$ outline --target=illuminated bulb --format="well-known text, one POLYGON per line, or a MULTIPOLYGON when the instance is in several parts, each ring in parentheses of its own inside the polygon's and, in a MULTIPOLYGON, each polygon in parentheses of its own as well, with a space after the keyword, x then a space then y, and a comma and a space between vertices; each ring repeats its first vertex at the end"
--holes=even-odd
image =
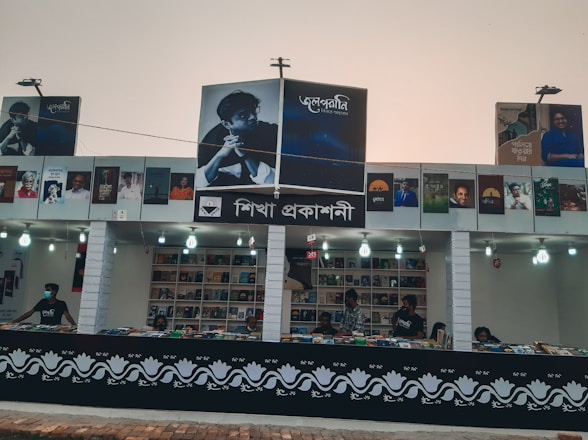
POLYGON ((398 254, 402 254, 403 252, 403 246, 399 243, 397 244, 396 253, 398 254))
POLYGON ((83 231, 81 232, 80 233, 79 238, 79 242, 81 243, 85 243, 86 241, 86 235, 84 231, 83 231))
POLYGON ((164 231, 162 231, 160 236, 158 238, 158 243, 161 244, 165 244, 166 240, 164 233, 164 231))
POLYGON ((55 251, 55 246, 53 242, 50 242, 48 249, 51 252, 55 251))
POLYGON ((535 255, 533 255, 532 259, 533 265, 537 265, 538 263, 537 256, 535 255))
POLYGON ((324 257, 325 260, 329 260, 330 259, 330 255, 329 252, 325 252, 324 257))
POLYGON ((489 242, 486 242, 485 255, 487 256, 491 256, 492 254, 492 250, 489 244, 487 243, 489 242))
POLYGON ((359 249, 359 253, 361 257, 367 257, 371 254, 371 250, 368 241, 366 237, 367 234, 363 233, 364 237, 361 243, 361 245, 359 249))
POLYGON ((402 256, 403 255, 399 253, 395 253, 395 259, 400 260, 402 256))
POLYGON ((236 244, 238 247, 242 246, 243 242, 243 240, 240 234, 239 234, 236 244))
POLYGON ((186 255, 189 254, 189 250, 188 248, 184 248, 182 252, 186 255))
POLYGON ((24 230, 19 240, 19 244, 24 247, 25 247, 29 246, 31 242, 31 238, 28 230, 24 230))
POLYGON ((327 240, 323 238, 322 247, 323 251, 327 251, 329 248, 329 246, 327 240))
POLYGON ((257 253, 256 249, 251 249, 250 251, 250 255, 255 256, 257 255, 257 253))
POLYGON ((571 256, 573 256, 577 254, 577 252, 576 248, 570 245, 568 249, 568 254, 571 256))
POLYGON ((543 264, 549 263, 548 262, 550 258, 545 248, 540 248, 538 252, 537 251, 537 256, 536 256, 538 263, 543 264))
POLYGON ((0 233, 0 238, 4 239, 7 238, 8 234, 6 228, 4 228, 0 233))
POLYGON ((192 249, 196 248, 197 244, 197 241, 195 233, 192 230, 192 232, 188 237, 186 241, 186 246, 188 249, 192 249))
POLYGON ((117 243, 115 242, 114 244, 112 253, 115 254, 117 254, 117 243))

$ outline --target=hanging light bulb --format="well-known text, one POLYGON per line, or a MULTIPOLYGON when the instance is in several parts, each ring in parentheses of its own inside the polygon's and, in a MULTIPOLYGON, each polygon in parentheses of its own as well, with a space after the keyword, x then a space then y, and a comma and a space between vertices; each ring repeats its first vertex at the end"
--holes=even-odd
POLYGON ((568 250, 568 254, 571 256, 575 256, 577 254, 577 250, 576 249, 573 245, 569 244, 568 250))
POLYGON ((369 245, 369 243, 367 239, 367 233, 363 233, 364 238, 363 239, 361 243, 361 245, 359 249, 359 253, 361 257, 368 257, 371 253, 371 249, 369 245))
POLYGON ((395 259, 400 260, 402 258, 402 254, 400 253, 395 253, 395 259))
POLYGON ((5 226, 2 231, 0 233, 0 238, 4 239, 7 238, 8 234, 5 226))
POLYGON ((115 254, 117 254, 117 243, 115 240, 112 253, 115 254))
POLYGON ((538 263, 538 262, 536 254, 533 254, 532 259, 533 265, 537 265, 538 263))
POLYGON ((545 264, 549 262, 550 257, 545 247, 544 242, 544 238, 539 238, 540 244, 538 252, 536 257, 539 264, 545 264))
POLYGON ((31 239, 29 231, 29 224, 25 222, 25 229, 19 239, 19 244, 24 247, 28 247, 31 243, 31 239))
POLYGON ((255 248, 251 248, 253 249, 250 249, 250 255, 252 256, 256 256, 257 254, 257 250, 255 248))
POLYGON ((241 234, 242 233, 239 233, 238 238, 236 244, 238 247, 242 246, 243 242, 243 240, 241 234))
POLYGON ((328 261, 330 259, 330 255, 328 251, 327 250, 324 254, 324 259, 328 261))
POLYGON ((491 256, 492 254, 492 249, 490 245, 488 240, 485 241, 486 245, 485 250, 485 255, 487 256, 491 256))
POLYGON ((190 228, 193 230, 192 231, 189 235, 186 241, 186 246, 188 249, 192 249, 196 248, 197 244, 197 241, 195 232, 195 228, 190 228))
POLYGON ((85 243, 86 241, 86 234, 84 229, 82 228, 80 233, 79 236, 79 242, 81 243, 85 243))
POLYGON ((328 251, 329 247, 328 243, 326 239, 327 238, 323 236, 323 238, 322 247, 323 251, 328 251))
POLYGON ((51 241, 48 247, 48 250, 51 252, 55 251, 55 245, 53 241, 51 241))
POLYGON ((403 252, 403 247, 400 242, 397 245, 396 250, 396 254, 402 254, 403 252))
POLYGON ((158 238, 158 243, 164 245, 166 241, 165 235, 165 231, 161 231, 161 235, 158 238))
POLYGON ((184 256, 185 255, 189 254, 189 249, 187 248, 183 248, 182 253, 183 251, 184 256))

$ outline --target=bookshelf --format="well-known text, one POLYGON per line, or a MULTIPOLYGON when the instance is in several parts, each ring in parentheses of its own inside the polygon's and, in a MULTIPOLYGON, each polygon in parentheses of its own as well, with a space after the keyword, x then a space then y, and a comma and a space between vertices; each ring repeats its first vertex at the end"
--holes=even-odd
POLYGON ((394 253, 375 252, 368 258, 361 258, 356 251, 332 252, 329 261, 321 257, 313 262, 312 273, 313 291, 292 291, 290 321, 290 325, 292 333, 308 333, 318 326, 318 317, 324 310, 331 313, 334 327, 339 328, 344 310, 344 292, 353 287, 359 295, 358 301, 366 317, 366 335, 391 336, 392 314, 399 309, 402 297, 408 294, 414 294, 417 299, 417 313, 424 319, 426 335, 427 315, 427 269, 425 256, 418 253, 403 253, 400 259, 396 259, 394 253))
POLYGON ((166 316, 169 329, 191 328, 202 331, 218 330, 239 331, 248 315, 255 315, 258 319, 258 330, 262 327, 265 293, 265 253, 261 250, 257 250, 257 256, 250 255, 249 249, 194 249, 188 254, 182 254, 182 248, 159 247, 154 249, 151 271, 151 279, 146 322, 150 326, 155 316, 162 314, 166 316))

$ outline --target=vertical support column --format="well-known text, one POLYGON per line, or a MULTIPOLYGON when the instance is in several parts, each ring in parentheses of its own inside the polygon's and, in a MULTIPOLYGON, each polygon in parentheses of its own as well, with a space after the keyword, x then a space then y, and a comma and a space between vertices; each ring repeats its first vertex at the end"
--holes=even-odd
POLYGON ((87 250, 86 261, 82 291, 78 324, 78 332, 83 333, 96 333, 105 328, 110 293, 113 264, 113 244, 111 228, 109 223, 104 221, 91 221, 87 250))
POLYGON ((262 336, 262 341, 276 342, 280 342, 283 299, 284 274, 285 256, 285 246, 286 226, 268 225, 268 232, 267 254, 265 288, 264 317, 262 336))
POLYGON ((455 351, 471 351, 472 346, 471 301, 471 287, 470 268, 471 264, 470 253, 470 236, 469 232, 452 232, 447 251, 446 269, 447 273, 446 276, 447 284, 446 288, 448 325, 449 331, 453 333, 453 346, 455 351))

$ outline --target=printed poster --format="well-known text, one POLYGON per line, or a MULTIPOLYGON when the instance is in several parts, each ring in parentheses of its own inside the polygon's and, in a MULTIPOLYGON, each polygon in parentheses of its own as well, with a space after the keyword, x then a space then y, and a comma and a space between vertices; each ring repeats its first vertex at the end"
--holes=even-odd
POLYGON ((43 177, 41 191, 41 197, 38 202, 48 205, 63 204, 67 179, 67 167, 48 167, 43 169, 43 177))
POLYGON ((450 208, 475 208, 475 181, 472 179, 449 179, 449 186, 450 190, 449 205, 450 208))
POLYGON ((87 249, 87 243, 78 243, 76 255, 76 258, 74 271, 72 285, 72 292, 82 292, 83 281, 84 277, 86 259, 87 249))
POLYGON ((448 174, 427 173, 423 173, 423 213, 449 213, 448 179, 448 174))
POLYGON ((93 192, 92 199, 92 204, 117 204, 117 186, 120 169, 119 167, 95 167, 93 192))
POLYGON ((120 176, 118 184, 118 200, 129 200, 138 201, 142 200, 143 182, 143 173, 137 172, 123 171, 120 176))
POLYGON ((536 178, 534 181, 535 207, 535 216, 560 216, 559 182, 557 178, 536 178))
POLYGON ((66 185, 65 196, 64 196, 66 200, 90 200, 91 196, 90 186, 91 182, 91 172, 87 171, 69 171, 68 173, 66 185))
POLYGON ((587 211, 586 196, 586 183, 577 182, 572 184, 560 184, 559 186, 561 211, 587 211))
POLYGON ((418 197, 419 187, 419 182, 418 178, 395 177, 394 180, 394 191, 395 195, 394 202, 394 207, 418 207, 419 205, 418 197))
POLYGON ((394 181, 392 173, 368 173, 367 211, 393 211, 394 199, 393 185, 394 181))
POLYGON ((143 204, 168 204, 170 181, 170 168, 147 167, 145 175, 145 194, 143 204))
POLYGON ((38 199, 39 186, 38 175, 37 171, 29 170, 25 170, 23 171, 18 171, 16 178, 16 190, 15 194, 16 198, 23 199, 38 199))
POLYGON ((520 180, 514 181, 515 180, 504 180, 504 190, 505 196, 504 203, 505 209, 516 211, 533 211, 533 204, 532 183, 529 181, 525 182, 520 180))
POLYGON ((187 201, 194 200, 194 174, 178 173, 171 173, 170 196, 170 200, 187 201))
POLYGON ((17 170, 17 166, 0 166, 0 203, 13 203, 15 192, 17 170))
POLYGON ((504 200, 503 177, 502 175, 478 175, 478 198, 479 214, 504 214, 504 200))

